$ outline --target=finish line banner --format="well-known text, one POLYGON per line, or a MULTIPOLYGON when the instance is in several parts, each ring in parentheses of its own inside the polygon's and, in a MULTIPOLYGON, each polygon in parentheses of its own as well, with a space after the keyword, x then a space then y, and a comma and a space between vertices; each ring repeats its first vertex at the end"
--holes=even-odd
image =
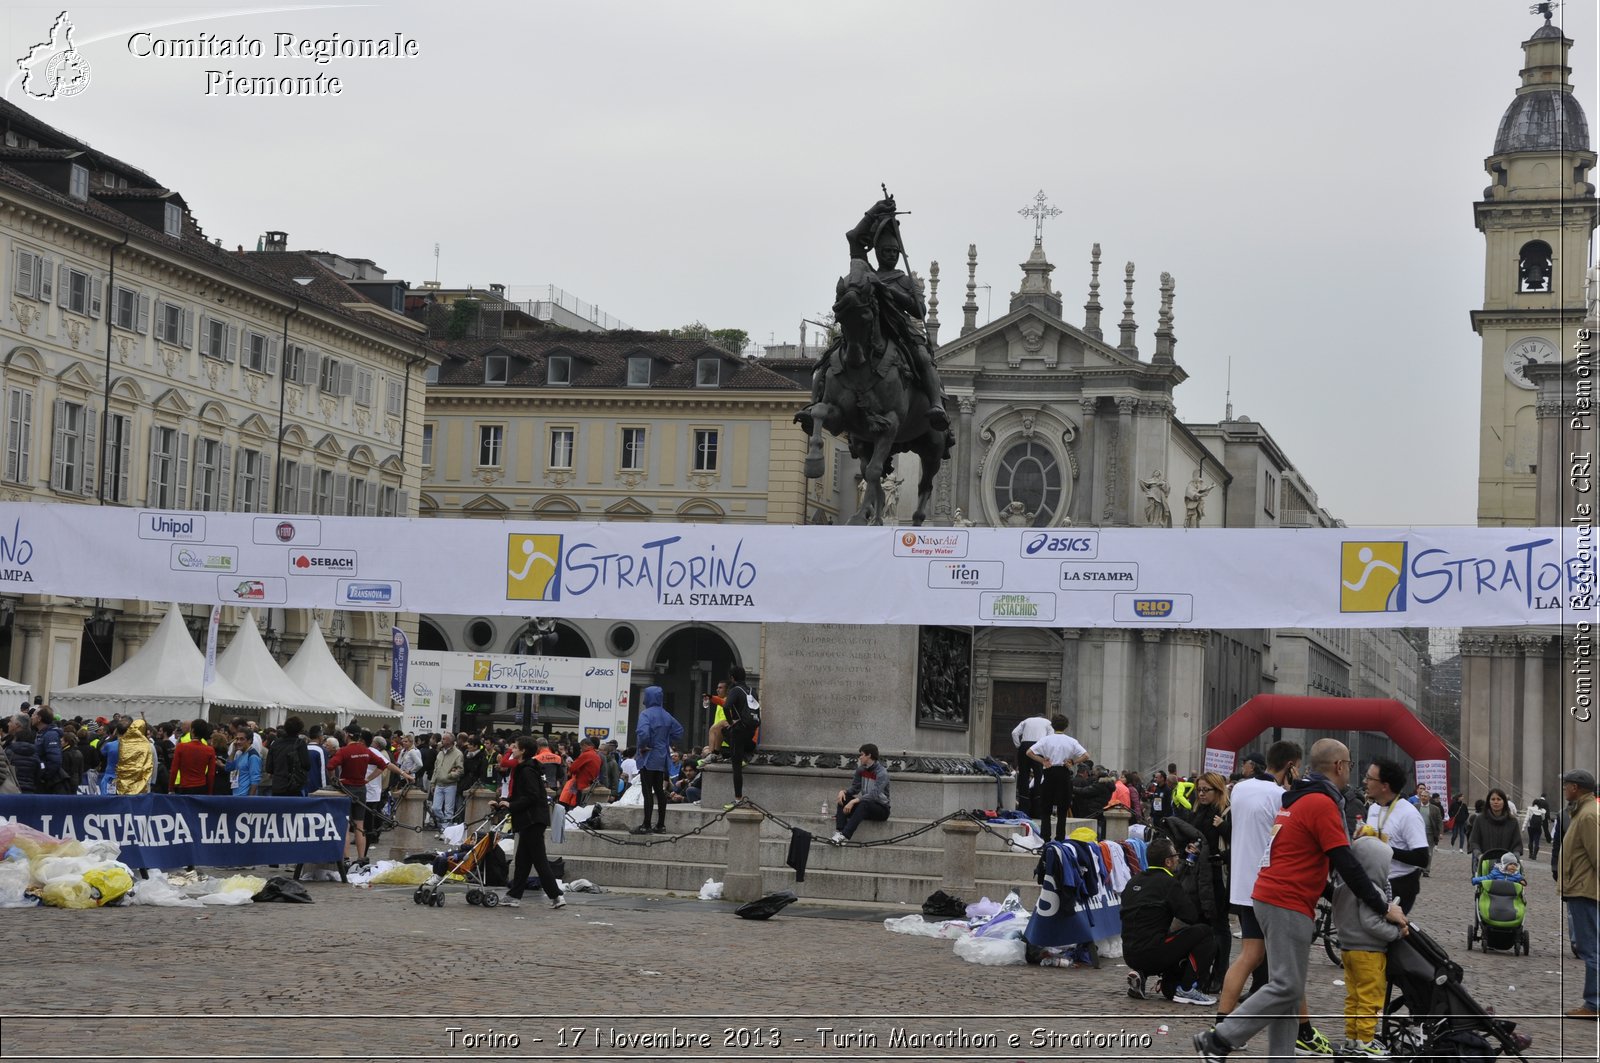
POLYGON ((1200 628, 1504 626, 1590 621, 1595 607, 1595 546, 1591 524, 1567 529, 1489 528, 1249 530, 901 528, 503 521, 167 512, 64 504, 0 503, 0 592, 254 606, 635 620, 1059 627, 1196 627, 1200 628))
POLYGON ((343 856, 350 803, 348 798, 193 797, 151 794, 134 796, 31 795, 0 795, 0 821, 17 822, 63 840, 109 841, 121 846, 120 861, 134 868, 179 868, 191 865, 225 867, 321 862, 337 863, 343 856))

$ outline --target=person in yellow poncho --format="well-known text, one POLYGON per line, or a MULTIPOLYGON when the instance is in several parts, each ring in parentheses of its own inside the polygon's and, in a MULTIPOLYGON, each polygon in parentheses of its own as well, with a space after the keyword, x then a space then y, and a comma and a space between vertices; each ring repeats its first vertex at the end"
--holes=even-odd
POLYGON ((155 749, 147 733, 145 720, 139 719, 131 722, 120 738, 116 774, 116 793, 120 795, 149 793, 155 769, 155 749))

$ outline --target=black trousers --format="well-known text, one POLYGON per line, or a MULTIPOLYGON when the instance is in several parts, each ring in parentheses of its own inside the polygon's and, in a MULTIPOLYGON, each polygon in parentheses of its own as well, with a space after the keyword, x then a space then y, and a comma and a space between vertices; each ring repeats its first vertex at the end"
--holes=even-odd
POLYGON ((746 725, 735 724, 729 726, 724 734, 730 748, 729 759, 731 768, 734 796, 736 800, 743 798, 743 766, 751 751, 750 740, 751 734, 746 725))
POLYGON ((1026 754, 1034 742, 1024 742, 1019 745, 1016 757, 1017 774, 1015 803, 1017 809, 1031 815, 1037 815, 1038 795, 1034 787, 1042 778, 1043 766, 1026 754))
POLYGON ((547 897, 553 900, 561 896, 554 872, 550 869, 545 846, 545 826, 517 832, 514 866, 507 895, 514 898, 522 898, 530 872, 537 871, 540 885, 547 897))
POLYGON ((1169 999, 1178 988, 1196 984, 1203 973, 1210 968, 1216 949, 1213 928, 1208 925, 1190 925, 1175 934, 1169 934, 1161 944, 1151 948, 1127 949, 1123 960, 1129 967, 1146 977, 1157 975, 1161 977, 1163 994, 1169 999))
POLYGON ((1055 816, 1055 832, 1052 840, 1065 841, 1066 821, 1071 815, 1073 769, 1063 764, 1043 769, 1041 793, 1039 801, 1039 813, 1041 820, 1041 837, 1051 841, 1051 820, 1055 816))
POLYGON ((1527 828, 1528 850, 1529 860, 1537 858, 1543 838, 1543 828, 1542 821, 1536 824, 1531 820, 1527 828))
POLYGON ((1420 872, 1415 872, 1390 880, 1394 900, 1400 904, 1403 913, 1409 914, 1419 894, 1421 876, 1420 872))
POLYGON ((644 801, 644 826, 650 826, 653 810, 655 814, 655 819, 657 827, 664 827, 665 814, 667 803, 665 787, 666 772, 646 769, 641 772, 644 801))

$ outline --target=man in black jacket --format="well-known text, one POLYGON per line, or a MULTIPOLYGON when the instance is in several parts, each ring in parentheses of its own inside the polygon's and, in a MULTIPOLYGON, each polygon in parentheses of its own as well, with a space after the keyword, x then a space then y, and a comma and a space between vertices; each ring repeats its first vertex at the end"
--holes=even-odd
POLYGON ((310 763, 306 745, 300 738, 305 724, 299 717, 291 716, 286 721, 282 730, 268 748, 265 767, 267 777, 263 781, 272 797, 299 797, 309 772, 310 763))
POLYGON ((550 813, 542 766, 535 759, 536 741, 530 734, 517 738, 516 759, 507 800, 494 801, 494 807, 509 809, 513 829, 517 837, 515 859, 510 886, 500 905, 518 908, 531 871, 537 871, 540 885, 549 900, 550 909, 561 909, 566 903, 548 861, 545 848, 545 832, 550 824, 550 813))
POLYGON ((1209 969, 1216 948, 1211 927, 1202 923, 1202 914, 1182 881, 1182 876, 1194 873, 1169 839, 1160 836, 1147 846, 1148 869, 1131 879, 1121 895, 1122 938, 1125 962, 1129 965, 1128 996, 1145 1000, 1145 981, 1152 973, 1159 976, 1161 993, 1166 999, 1198 1006, 1214 1006, 1216 999, 1204 993, 1197 972, 1209 969), (1174 931, 1174 924, 1187 924, 1174 931))

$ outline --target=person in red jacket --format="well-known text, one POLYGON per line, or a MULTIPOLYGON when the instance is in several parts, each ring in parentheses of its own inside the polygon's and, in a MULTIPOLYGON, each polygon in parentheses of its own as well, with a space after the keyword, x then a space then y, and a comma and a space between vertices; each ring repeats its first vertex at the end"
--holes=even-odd
POLYGON ((567 808, 574 808, 581 804, 584 793, 595 783, 603 766, 595 738, 585 737, 580 742, 581 752, 573 761, 568 773, 566 782, 558 799, 567 808))
POLYGON ((196 719, 191 723, 189 740, 181 742, 174 751, 171 773, 173 781, 172 793, 180 795, 207 796, 212 795, 217 765, 216 754, 210 740, 213 730, 212 725, 204 719, 196 719))
POLYGON ((369 776, 375 771, 381 773, 387 767, 387 761, 377 755, 366 745, 359 728, 350 728, 349 741, 329 760, 328 771, 336 773, 340 786, 349 795, 351 803, 347 841, 354 839, 358 861, 366 859, 367 845, 365 822, 367 812, 366 795, 369 776))

